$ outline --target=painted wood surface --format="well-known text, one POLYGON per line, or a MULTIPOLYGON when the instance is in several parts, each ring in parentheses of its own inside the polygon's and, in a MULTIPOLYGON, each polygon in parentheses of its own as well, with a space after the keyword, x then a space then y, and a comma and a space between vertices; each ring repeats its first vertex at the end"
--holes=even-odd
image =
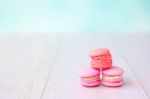
POLYGON ((148 35, 141 35, 123 36, 101 35, 97 34, 91 35, 83 35, 78 35, 18 35, 0 36, 0 99, 92 99, 100 99, 98 98, 107 99, 134 99, 132 98, 141 99, 150 99, 150 80, 147 78, 150 78, 149 56, 150 44, 149 46, 150 36, 148 35), (91 88, 86 88, 81 86, 79 82, 78 71, 89 66, 89 59, 88 54, 91 50, 100 47, 106 47, 110 49, 113 55, 113 64, 122 67, 125 71, 125 84, 121 87, 115 88, 111 88, 100 85, 99 87, 91 88))
POLYGON ((150 66, 149 67, 150 61, 150 35, 148 34, 145 34, 141 35, 132 35, 118 36, 112 37, 116 47, 120 52, 120 54, 121 54, 123 58, 129 66, 130 66, 133 73, 136 77, 137 80, 142 87, 146 94, 150 97, 150 66), (119 42, 120 41, 122 42, 119 42))

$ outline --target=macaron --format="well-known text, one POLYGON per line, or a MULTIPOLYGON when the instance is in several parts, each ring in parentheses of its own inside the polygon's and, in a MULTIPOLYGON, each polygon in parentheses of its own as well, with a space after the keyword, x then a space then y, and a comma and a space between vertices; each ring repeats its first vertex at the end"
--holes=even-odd
POLYGON ((98 57, 104 55, 108 53, 110 53, 109 49, 105 48, 97 48, 99 49, 92 50, 89 54, 90 57, 96 59, 96 57, 98 57))
POLYGON ((92 68, 103 69, 107 69, 111 67, 112 65, 112 57, 110 52, 109 49, 105 48, 98 48, 100 49, 96 49, 90 52, 89 55, 91 59, 90 63, 92 68))
POLYGON ((95 87, 100 85, 100 76, 99 78, 100 74, 100 70, 95 69, 91 68, 88 68, 81 70, 79 73, 81 85, 85 86, 86 87, 95 87))
POLYGON ((122 68, 113 66, 114 67, 112 67, 109 69, 103 70, 102 73, 102 77, 101 81, 103 85, 110 87, 118 87, 122 85, 123 83, 123 76, 124 72, 122 68))

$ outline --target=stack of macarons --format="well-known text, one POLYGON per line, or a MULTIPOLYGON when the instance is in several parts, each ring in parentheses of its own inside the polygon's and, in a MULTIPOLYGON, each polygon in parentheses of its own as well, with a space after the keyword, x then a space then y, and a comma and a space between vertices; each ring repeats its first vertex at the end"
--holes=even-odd
POLYGON ((110 87, 118 87, 122 85, 123 83, 123 74, 124 72, 122 68, 118 67, 112 66, 112 56, 109 50, 110 49, 105 48, 101 48, 99 49, 98 49, 91 51, 89 55, 90 57, 90 63, 91 67, 89 68, 87 68, 83 70, 81 70, 79 74, 80 76, 81 85, 88 87, 92 87, 99 86, 100 84, 110 87))

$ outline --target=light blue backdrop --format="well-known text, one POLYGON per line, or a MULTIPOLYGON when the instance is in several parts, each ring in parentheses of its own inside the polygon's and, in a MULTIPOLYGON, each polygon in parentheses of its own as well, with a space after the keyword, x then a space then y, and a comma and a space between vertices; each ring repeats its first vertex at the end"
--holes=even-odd
POLYGON ((8 32, 116 32, 120 33, 127 32, 150 32, 150 0, 0 0, 0 31, 1 33, 8 32))

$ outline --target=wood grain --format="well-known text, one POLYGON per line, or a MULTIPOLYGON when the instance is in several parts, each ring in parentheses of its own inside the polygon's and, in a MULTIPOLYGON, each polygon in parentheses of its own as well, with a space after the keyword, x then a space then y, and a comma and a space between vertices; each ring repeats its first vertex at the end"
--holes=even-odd
POLYGON ((97 99, 101 98, 104 99, 134 99, 132 98, 141 99, 148 99, 148 97, 143 88, 138 81, 136 77, 133 73, 130 66, 128 65, 124 59, 120 54, 119 50, 116 49, 114 45, 116 43, 113 43, 111 37, 110 37, 106 35, 72 35, 67 37, 66 36, 65 42, 62 47, 60 51, 59 55, 56 60, 53 68, 49 77, 49 80, 44 91, 44 93, 42 99, 92 99, 90 98, 97 99), (121 67, 124 68, 125 72, 125 82, 124 86, 116 88, 111 88, 102 86, 93 88, 86 88, 81 86, 79 82, 78 71, 83 68, 85 68, 89 66, 88 53, 91 49, 98 48, 100 47, 105 47, 110 48, 113 55, 113 64, 121 67))
POLYGON ((145 92, 149 97, 150 98, 150 67, 149 68, 150 60, 149 62, 150 58, 150 35, 148 34, 137 34, 135 35, 124 35, 122 36, 120 35, 113 37, 113 40, 118 50, 120 50, 121 54, 128 65, 130 66, 133 73, 136 77, 137 80, 144 90, 145 92))
POLYGON ((60 42, 60 37, 55 36, 27 35, 18 35, 20 36, 15 35, 17 36, 12 37, 16 39, 9 40, 8 38, 8 44, 6 43, 7 41, 3 40, 6 46, 0 49, 0 99, 41 99, 45 85, 49 72, 50 69, 52 65, 54 55, 56 52, 58 48, 58 46, 60 42))
POLYGON ((4 35, 0 36, 0 99, 97 99, 101 98, 104 99, 134 99, 132 98, 141 99, 150 99, 150 77, 149 60, 150 40, 149 35, 115 35, 89 34, 63 35, 42 35, 4 35), (102 85, 98 87, 92 88, 85 88, 80 85, 79 80, 78 71, 84 68, 89 67, 89 59, 88 54, 91 50, 100 47, 106 47, 110 49, 112 53, 113 57, 113 64, 117 66, 122 67, 125 71, 125 76, 124 74, 125 82, 122 87, 114 88, 106 87, 102 85))

